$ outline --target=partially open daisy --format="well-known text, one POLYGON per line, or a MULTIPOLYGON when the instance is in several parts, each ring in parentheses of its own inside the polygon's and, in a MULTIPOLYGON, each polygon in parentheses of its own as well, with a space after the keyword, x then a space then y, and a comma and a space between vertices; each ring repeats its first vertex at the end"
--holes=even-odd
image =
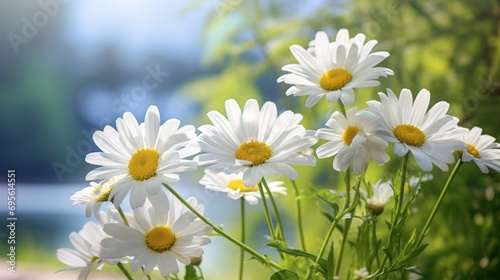
POLYGON ((87 218, 91 216, 92 212, 97 213, 99 210, 103 202, 110 201, 110 194, 114 186, 115 182, 119 180, 121 176, 115 176, 108 180, 100 183, 90 182, 90 186, 86 187, 83 189, 74 193, 70 198, 70 200, 73 200, 73 206, 79 204, 86 204, 86 214, 87 218))
POLYGON ((370 159, 373 159, 377 164, 381 165, 385 163, 390 159, 384 149, 389 145, 386 141, 372 134, 380 119, 373 114, 367 111, 357 111, 357 107, 353 107, 346 112, 347 118, 338 111, 334 112, 326 124, 330 128, 324 128, 320 129, 316 132, 316 136, 321 139, 325 139, 330 141, 317 148, 316 152, 319 158, 324 158, 337 155, 333 162, 333 168, 338 171, 346 171, 351 165, 355 175, 360 175, 366 171, 370 159))
POLYGON ((382 182, 382 180, 378 180, 372 187, 372 196, 369 198, 365 190, 360 189, 360 192, 366 202, 367 207, 372 211, 374 215, 380 215, 383 211, 386 204, 392 196, 393 196, 394 192, 389 182, 382 182))
MULTIPOLYGON (((119 223, 112 223, 104 225, 104 231, 113 237, 105 239, 101 242, 101 255, 110 258, 121 258, 127 256, 133 257, 130 270, 135 271, 143 267, 146 274, 150 274, 156 266, 164 278, 179 272, 178 261, 188 266, 191 262, 191 258, 201 257, 204 252, 201 246, 211 243, 206 235, 213 230, 197 217, 169 193, 164 197, 168 199, 162 203, 169 205, 168 211, 158 210, 147 199, 144 206, 134 209, 133 218, 129 220, 129 226, 119 223)), ((193 197, 187 200, 198 212, 203 213, 203 207, 193 197)))
POLYGON ((139 125, 136 119, 130 112, 126 112, 123 117, 116 120, 116 130, 110 126, 106 126, 103 131, 94 132, 93 138, 96 144, 102 151, 88 154, 85 160, 89 163, 101 166, 87 173, 86 180, 107 180, 114 176, 120 176, 124 177, 115 183, 110 195, 114 203, 118 207, 129 192, 131 192, 130 201, 132 208, 142 206, 147 195, 155 195, 162 187, 161 183, 169 183, 178 181, 180 177, 177 173, 196 168, 197 164, 190 160, 183 159, 196 152, 183 147, 189 140, 196 137, 195 128, 190 125, 179 128, 180 121, 176 119, 170 119, 160 126, 160 115, 157 106, 150 106, 146 112, 145 121, 139 125))
POLYGON ((248 100, 242 112, 235 100, 231 99, 225 103, 227 118, 215 111, 208 112, 208 116, 214 125, 203 125, 198 129, 202 132, 198 138, 198 144, 202 153, 193 159, 201 164, 207 165, 212 172, 243 173, 242 182, 247 186, 256 186, 265 174, 283 174, 294 180, 299 176, 290 164, 311 166, 315 165, 315 157, 301 153, 317 141, 314 135, 314 131, 307 131, 299 123, 303 117, 288 110, 278 115, 276 105, 272 102, 266 102, 260 111, 257 101, 253 99, 248 100))
POLYGON ((407 89, 402 89, 399 100, 390 89, 387 89, 388 94, 379 93, 381 102, 372 100, 367 102, 373 112, 381 117, 380 125, 375 132, 388 142, 394 142, 394 153, 401 157, 411 152, 420 168, 426 172, 431 171, 433 164, 444 171, 448 170, 448 164, 454 162, 453 151, 466 149, 464 144, 459 138, 465 131, 457 126, 458 119, 452 116, 446 114, 450 105, 443 101, 437 103, 427 112, 430 99, 430 92, 423 88, 417 95, 414 102, 411 91, 407 89))
POLYGON ((462 154, 461 159, 464 162, 468 162, 473 161, 478 166, 482 173, 489 173, 488 167, 500 173, 500 145, 497 143, 495 143, 495 138, 489 135, 485 134, 481 135, 482 129, 478 127, 473 127, 463 138, 467 148, 462 154))
MULTIPOLYGON (((79 232, 72 232, 69 236, 70 241, 75 249, 69 248, 61 248, 57 250, 57 258, 69 267, 59 270, 58 272, 63 271, 80 269, 78 279, 87 279, 88 275, 94 268, 101 269, 105 263, 112 265, 116 264, 120 261, 127 261, 121 258, 111 259, 104 258, 99 254, 95 252, 92 248, 99 245, 101 241, 110 236, 105 233, 100 225, 94 222, 87 222, 79 232)), ((98 215, 101 221, 107 223, 112 221, 105 212, 101 211, 98 215)))
POLYGON ((353 105, 355 99, 354 88, 372 87, 380 84, 377 79, 382 76, 393 75, 393 71, 387 68, 374 67, 390 55, 386 52, 380 52, 370 53, 377 42, 372 40, 364 44, 365 38, 364 34, 358 34, 355 38, 349 39, 349 33, 345 28, 337 33, 336 42, 330 43, 325 32, 317 32, 314 42, 314 48, 307 51, 299 45, 294 45, 289 48, 299 64, 287 64, 281 69, 290 72, 278 78, 278 82, 294 85, 286 91, 287 95, 301 96, 308 95, 305 107, 313 107, 324 95, 328 102, 335 102, 340 99, 345 106, 353 105))
MULTIPOLYGON (((215 173, 205 169, 205 174, 202 178, 199 183, 203 185, 209 190, 227 193, 227 196, 232 199, 238 199, 242 197, 251 205, 256 205, 261 197, 258 185, 252 186, 244 186, 242 179, 242 173, 234 174, 227 174, 223 172, 215 173)), ((272 195, 277 193, 285 195, 287 194, 286 189, 283 185, 285 183, 281 181, 269 181, 267 182, 272 195)), ((266 193, 265 188, 264 191, 266 193)))

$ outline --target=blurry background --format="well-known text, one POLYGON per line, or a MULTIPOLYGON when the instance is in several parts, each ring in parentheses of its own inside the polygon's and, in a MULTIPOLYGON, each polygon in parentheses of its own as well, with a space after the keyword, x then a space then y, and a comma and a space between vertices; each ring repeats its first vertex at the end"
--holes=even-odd
MULTIPOLYGON (((71 231, 78 231, 86 220, 83 206, 71 207, 70 195, 86 186, 85 175, 92 167, 84 161, 85 154, 96 149, 91 140, 91 134, 130 110, 142 122, 147 106, 154 104, 159 107, 163 121, 174 117, 186 124, 200 125, 207 122, 206 113, 211 110, 222 110, 224 99, 235 98, 241 105, 248 98, 275 101, 280 110, 291 109, 306 115, 305 127, 319 129, 337 106, 323 101, 310 110, 303 110, 304 99, 285 96, 286 86, 275 84, 283 65, 295 62, 288 49, 291 44, 306 46, 317 30, 326 30, 332 41, 339 28, 349 28, 351 37, 360 32, 380 43, 374 49, 388 51, 391 55, 382 65, 395 71, 394 77, 382 79, 380 88, 357 90, 356 105, 365 109, 365 102, 387 87, 399 92, 404 86, 416 93, 422 88, 430 89, 433 103, 443 100, 451 103, 450 113, 461 119, 461 125, 466 127, 481 126, 484 133, 500 138, 498 111, 500 107, 500 2, 496 0, 468 1, 383 0, 379 1, 271 1, 216 0, 180 1, 89 0, 85 1, 28 0, 24 1, 3 1, 0 10, 0 179, 1 205, 6 205, 7 169, 15 169, 17 182, 17 236, 18 275, 44 268, 53 280, 52 272, 65 266, 55 258, 55 249, 69 245, 67 237, 71 231)), ((472 164, 463 167, 446 198, 428 237, 431 242, 417 264, 427 278, 436 279, 492 278, 500 272, 500 225, 500 175, 495 173, 485 176, 472 164)), ((196 195, 207 207, 207 216, 237 235, 237 201, 230 201, 223 195, 207 193, 196 183, 202 174, 198 171, 184 176, 177 186, 186 195, 196 195)), ((214 244, 208 247, 203 268, 208 279, 234 274, 237 268, 234 256, 237 252, 232 246, 220 247, 228 243, 214 237, 214 244)), ((341 181, 331 169, 331 160, 319 160, 317 169, 300 168, 302 184, 314 177, 314 184, 333 189, 341 181)), ((435 169, 433 181, 425 184, 414 207, 415 211, 429 212, 447 176, 435 169)), ((258 206, 249 213, 251 244, 264 244, 265 224, 258 206)), ((311 233, 322 233, 327 223, 317 216, 306 223, 311 233)), ((247 269, 247 275, 268 274, 252 260, 247 269)), ((6 257, 5 230, 3 225, 0 233, 1 259, 6 257)), ((367 178, 391 177, 384 169, 377 168, 367 178)), ((286 223, 294 228, 295 210, 285 215, 286 223)), ((279 202, 294 210, 292 195, 279 202)), ((421 226, 427 217, 414 215, 415 226, 421 226)), ((318 240, 312 237, 307 242, 310 248, 319 247, 318 240)), ((7 208, 2 206, 0 212, 5 222, 7 208)), ((310 211, 317 212, 312 198, 310 211)), ((273 251, 260 246, 260 251, 269 253, 273 251)), ((115 271, 111 270, 113 277, 122 277, 115 271)))

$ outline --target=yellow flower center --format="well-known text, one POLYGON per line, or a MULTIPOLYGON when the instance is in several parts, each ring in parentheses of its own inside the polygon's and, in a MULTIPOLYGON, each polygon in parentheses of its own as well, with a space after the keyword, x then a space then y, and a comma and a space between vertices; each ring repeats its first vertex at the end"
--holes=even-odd
POLYGON ((324 90, 333 91, 338 90, 345 86, 347 84, 352 80, 352 76, 350 72, 342 68, 332 68, 323 74, 320 79, 320 85, 324 90))
POLYGON ((398 125, 394 128, 393 132, 395 136, 399 141, 408 145, 419 147, 421 147, 425 142, 425 138, 426 140, 425 134, 418 128, 412 125, 408 124, 400 124, 402 125, 398 125))
POLYGON ((115 186, 112 186, 106 189, 106 190, 102 192, 97 196, 96 201, 101 202, 105 202, 109 200, 109 196, 114 187, 115 186))
POLYGON ((147 232, 145 240, 147 247, 153 251, 160 253, 164 252, 170 249, 174 244, 176 240, 176 236, 171 232, 171 228, 166 226, 156 226, 147 232))
POLYGON ((99 259, 98 257, 94 256, 90 259, 89 263, 93 263, 95 261, 99 259))
POLYGON ((247 192, 256 191, 258 190, 258 186, 248 187, 244 185, 242 180, 240 179, 236 179, 230 181, 227 186, 232 189, 234 190, 238 190, 238 189, 242 192, 247 192))
POLYGON ((151 178, 156 176, 156 171, 158 166, 159 154, 155 149, 141 149, 134 153, 129 161, 128 168, 129 173, 134 180, 139 181, 143 181, 151 178))
POLYGON ((467 148, 468 146, 468 150, 467 152, 472 155, 476 158, 480 159, 480 154, 476 147, 469 143, 466 143, 467 148))
POLYGON ((356 126, 348 126, 341 134, 341 135, 342 140, 347 144, 345 145, 350 146, 354 137, 356 136, 359 130, 358 129, 356 126))
POLYGON ((264 143, 257 141, 252 140, 252 141, 241 144, 236 151, 235 155, 237 159, 244 160, 252 162, 251 166, 256 166, 261 164, 265 162, 271 157, 271 148, 264 143))

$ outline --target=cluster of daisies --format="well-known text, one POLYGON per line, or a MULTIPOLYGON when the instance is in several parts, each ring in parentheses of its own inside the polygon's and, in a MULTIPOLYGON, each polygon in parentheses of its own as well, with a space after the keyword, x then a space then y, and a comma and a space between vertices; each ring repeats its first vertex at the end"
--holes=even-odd
MULTIPOLYGON (((500 146, 493 137, 481 134, 481 129, 476 127, 470 130, 458 126, 458 119, 447 114, 449 104, 442 101, 429 108, 430 92, 424 88, 414 97, 410 90, 404 88, 398 96, 388 88, 387 93, 379 93, 380 101, 367 101, 368 108, 361 110, 355 107, 333 113, 323 129, 307 130, 301 125, 302 115, 288 110, 280 113, 274 103, 269 101, 260 106, 256 100, 250 98, 242 107, 233 99, 225 101, 225 114, 215 111, 207 113, 211 123, 198 127, 199 134, 193 125, 181 126, 178 119, 170 119, 162 123, 157 106, 149 106, 142 124, 129 112, 116 120, 116 127, 108 126, 93 134, 93 140, 101 151, 88 154, 85 161, 98 167, 86 174, 90 185, 72 196, 74 204, 85 204, 87 218, 93 214, 98 222, 87 222, 81 231, 72 233, 69 238, 75 249, 64 248, 57 251, 57 257, 71 269, 80 269, 80 278, 85 279, 90 271, 105 264, 118 265, 129 262, 132 272, 141 269, 148 275, 157 269, 164 278, 179 272, 179 264, 190 265, 203 255, 202 246, 211 243, 207 235, 213 230, 163 187, 180 180, 179 174, 203 166, 204 174, 199 183, 210 190, 224 192, 232 199, 243 199, 254 206, 263 195, 286 194, 284 182, 268 182, 270 193, 260 190, 259 184, 267 175, 283 175, 295 181, 299 175, 292 165, 316 166, 316 158, 309 150, 321 139, 327 141, 316 149, 317 158, 334 157, 333 170, 344 172, 351 168, 354 175, 363 175, 371 161, 383 166, 390 158, 386 150, 393 143, 394 154, 401 157, 411 153, 419 167, 425 172, 430 172, 434 165, 445 172, 455 159, 454 153, 458 152, 462 162, 474 161, 483 173, 488 173, 488 167, 500 173, 500 146), (132 212, 124 213, 120 208, 128 195, 132 212), (113 203, 104 211, 100 210, 104 202, 113 203)), ((377 42, 373 40, 366 42, 363 33, 350 38, 347 30, 343 29, 338 32, 335 41, 330 42, 325 32, 318 32, 307 50, 295 44, 290 49, 299 64, 284 65, 283 70, 289 72, 277 80, 292 85, 287 91, 286 95, 307 96, 306 107, 312 107, 325 97, 328 102, 337 102, 343 107, 352 105, 355 99, 354 88, 379 86, 378 78, 394 74, 392 70, 376 66, 390 55, 386 52, 371 52, 377 42)), ((373 188, 373 196, 369 198, 363 194, 367 203, 381 208, 393 193, 389 184, 378 181, 373 188)), ((186 201, 199 212, 203 214, 203 206, 190 197, 186 201)))

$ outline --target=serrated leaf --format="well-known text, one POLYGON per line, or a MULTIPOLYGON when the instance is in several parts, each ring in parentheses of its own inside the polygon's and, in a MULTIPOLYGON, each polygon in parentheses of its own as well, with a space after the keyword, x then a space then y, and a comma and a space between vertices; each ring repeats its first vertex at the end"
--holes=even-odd
POLYGON ((282 270, 281 270, 275 273, 271 276, 270 280, 299 280, 299 279, 298 275, 294 272, 286 269, 282 270))

